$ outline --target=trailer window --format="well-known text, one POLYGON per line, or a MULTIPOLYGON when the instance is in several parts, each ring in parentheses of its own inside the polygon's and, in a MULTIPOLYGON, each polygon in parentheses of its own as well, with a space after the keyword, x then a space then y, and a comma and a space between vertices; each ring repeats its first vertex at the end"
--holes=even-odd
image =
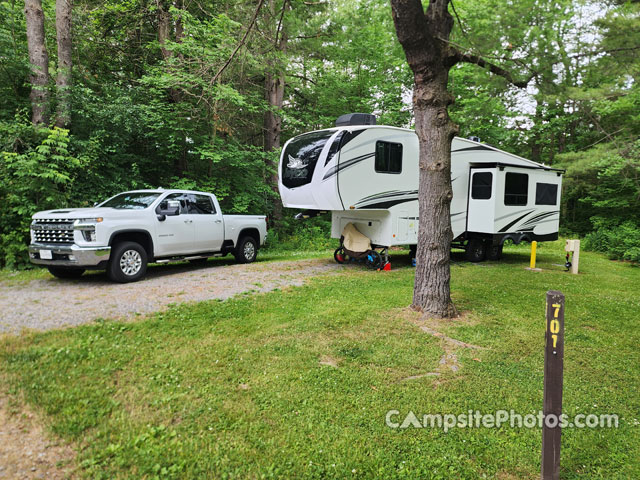
POLYGON ((380 141, 376 141, 375 160, 375 171, 379 173, 393 173, 397 174, 402 172, 402 144, 380 141))
POLYGON ((492 182, 493 176, 491 172, 479 172, 473 174, 472 181, 472 191, 471 193, 472 199, 490 199, 492 195, 492 182))
POLYGON ((314 170, 319 157, 328 140, 336 131, 325 130, 324 131, 314 132, 297 137, 288 144, 283 154, 282 169, 282 181, 283 185, 289 188, 294 188, 307 184, 311 182, 314 170))
POLYGON ((504 205, 523 206, 527 205, 528 199, 528 175, 519 173, 507 172, 505 180, 505 188, 504 205))
POLYGON ((541 183, 536 183, 536 205, 557 205, 557 198, 558 186, 557 184, 541 183))

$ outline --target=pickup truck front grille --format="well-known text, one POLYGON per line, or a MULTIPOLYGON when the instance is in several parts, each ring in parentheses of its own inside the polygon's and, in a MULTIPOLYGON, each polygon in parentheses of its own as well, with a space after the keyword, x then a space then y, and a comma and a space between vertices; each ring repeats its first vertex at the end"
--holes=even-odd
POLYGON ((33 232, 35 242, 40 243, 58 244, 61 245, 74 243, 74 233, 73 226, 74 220, 62 219, 37 219, 32 223, 31 228, 33 232))

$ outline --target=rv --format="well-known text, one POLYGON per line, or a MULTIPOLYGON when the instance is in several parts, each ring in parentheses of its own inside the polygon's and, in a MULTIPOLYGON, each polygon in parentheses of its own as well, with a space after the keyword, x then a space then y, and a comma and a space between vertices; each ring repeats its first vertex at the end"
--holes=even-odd
MULTIPOLYGON (((414 253, 418 234, 418 214, 419 150, 417 134, 413 130, 388 126, 375 126, 375 116, 363 114, 350 114, 339 117, 336 127, 302 134, 287 141, 282 151, 279 164, 279 190, 284 207, 303 210, 298 216, 304 218, 331 211, 333 238, 340 238, 346 225, 350 223, 371 240, 372 247, 385 249, 395 245, 409 245, 414 253)), ((451 225, 453 232, 453 246, 465 248, 467 260, 477 262, 488 258, 494 260, 501 258, 503 242, 510 240, 517 244, 523 241, 548 241, 558 239, 560 191, 563 172, 475 141, 456 137, 452 140, 451 175, 453 194, 451 205, 451 225)))

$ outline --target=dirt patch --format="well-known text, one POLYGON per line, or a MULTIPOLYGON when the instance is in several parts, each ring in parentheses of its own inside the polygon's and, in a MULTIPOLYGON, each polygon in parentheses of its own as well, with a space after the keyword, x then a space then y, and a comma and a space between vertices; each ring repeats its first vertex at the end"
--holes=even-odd
POLYGON ((38 479, 57 480, 75 478, 75 455, 72 448, 51 437, 44 431, 35 415, 23 406, 16 408, 11 407, 8 397, 0 393, 0 479, 38 479))
POLYGON ((3 313, 0 319, 0 332, 19 334, 23 329, 45 330, 88 323, 100 318, 107 319, 134 319, 138 316, 165 309, 173 304, 218 299, 225 299, 248 292, 265 292, 280 288, 302 285, 307 278, 321 274, 341 272, 345 270, 331 259, 316 259, 296 261, 266 262, 243 265, 210 261, 201 266, 186 264, 163 265, 150 268, 146 278, 139 282, 128 284, 118 284, 108 281, 104 274, 86 275, 76 280, 62 280, 51 277, 18 284, 0 283, 0 309, 3 313))
MULTIPOLYGON (((404 381, 413 380, 426 377, 438 377, 447 372, 457 373, 461 368, 456 351, 463 348, 477 350, 483 350, 486 348, 479 346, 464 342, 454 338, 449 337, 438 330, 453 324, 461 324, 472 325, 477 322, 467 314, 463 314, 454 319, 444 319, 432 318, 420 313, 407 308, 400 311, 398 315, 402 318, 418 327, 424 332, 441 340, 440 344, 443 350, 443 354, 440 359, 437 368, 433 371, 407 377, 402 380, 404 381)), ((436 382, 433 386, 438 386, 440 382, 436 382)), ((477 361, 482 361, 478 358, 473 359, 477 361)))
POLYGON ((338 360, 332 357, 325 355, 323 356, 322 356, 319 362, 320 366, 321 365, 329 366, 334 368, 338 368, 339 362, 338 360))

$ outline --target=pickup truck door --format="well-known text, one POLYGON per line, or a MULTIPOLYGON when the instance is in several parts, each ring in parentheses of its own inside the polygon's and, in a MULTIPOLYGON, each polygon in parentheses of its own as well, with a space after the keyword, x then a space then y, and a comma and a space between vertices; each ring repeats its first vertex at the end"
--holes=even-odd
POLYGON ((192 218, 195 226, 195 252, 216 252, 221 250, 224 239, 224 223, 222 214, 216 202, 212 196, 203 194, 193 194, 191 200, 189 207, 190 218, 192 218))
POLYGON ((189 200, 187 194, 177 193, 166 196, 160 203, 170 200, 179 200, 181 205, 180 214, 176 216, 168 216, 162 221, 157 221, 156 231, 157 233, 157 241, 155 247, 155 257, 178 255, 195 252, 195 248, 194 244, 195 240, 195 223, 193 220, 194 215, 188 214, 188 210, 189 200))

